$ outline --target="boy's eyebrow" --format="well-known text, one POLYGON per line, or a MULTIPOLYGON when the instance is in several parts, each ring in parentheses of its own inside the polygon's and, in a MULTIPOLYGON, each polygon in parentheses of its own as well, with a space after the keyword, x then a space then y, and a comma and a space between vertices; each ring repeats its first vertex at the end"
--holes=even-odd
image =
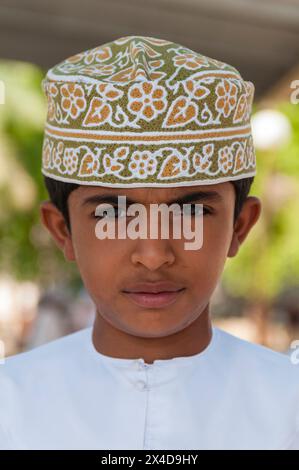
MULTIPOLYGON (((174 204, 172 203, 182 204, 187 203, 193 201, 210 201, 221 202, 223 199, 219 193, 215 191, 196 191, 185 195, 180 198, 176 198, 172 200, 163 202, 167 204, 174 204)), ((118 204, 118 195, 110 194, 105 194, 99 195, 95 194, 97 195, 90 196, 84 199, 82 203, 82 206, 89 204, 96 204, 105 203, 118 204)), ((126 197, 126 201, 128 205, 138 203, 138 201, 135 201, 130 198, 126 197)))

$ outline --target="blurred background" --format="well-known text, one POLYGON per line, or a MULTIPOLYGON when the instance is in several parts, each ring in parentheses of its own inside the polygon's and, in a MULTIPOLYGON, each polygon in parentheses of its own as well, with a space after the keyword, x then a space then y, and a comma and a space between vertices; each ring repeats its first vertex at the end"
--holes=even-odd
POLYGON ((0 339, 4 342, 6 356, 29 349, 92 324, 95 309, 83 286, 74 263, 67 263, 39 219, 39 203, 47 197, 41 173, 41 153, 46 104, 41 88, 41 80, 49 67, 76 53, 128 35, 152 36, 182 44, 200 53, 236 66, 244 79, 254 82, 256 90, 252 123, 257 156, 258 172, 250 193, 261 198, 263 209, 259 221, 250 233, 236 258, 228 258, 224 273, 212 299, 211 310, 214 324, 240 337, 288 353, 292 339, 299 339, 299 0, 87 0, 83 2, 78 0, 0 0, 0 339))

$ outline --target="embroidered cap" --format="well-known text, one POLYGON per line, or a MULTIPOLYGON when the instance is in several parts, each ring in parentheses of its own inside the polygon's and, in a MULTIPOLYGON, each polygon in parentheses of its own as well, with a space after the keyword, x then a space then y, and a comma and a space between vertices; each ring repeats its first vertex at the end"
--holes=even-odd
POLYGON ((123 187, 185 186, 220 183, 256 175, 256 162, 250 120, 254 90, 253 82, 244 80, 235 68, 223 62, 205 56, 176 43, 151 37, 127 36, 75 55, 67 59, 50 69, 42 83, 48 102, 48 110, 44 135, 42 163, 42 173, 56 180, 80 184, 123 187))

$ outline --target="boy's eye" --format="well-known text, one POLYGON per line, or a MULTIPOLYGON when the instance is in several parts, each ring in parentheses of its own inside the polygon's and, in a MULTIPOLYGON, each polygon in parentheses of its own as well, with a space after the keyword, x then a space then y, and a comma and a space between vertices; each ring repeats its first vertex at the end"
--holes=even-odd
MULTIPOLYGON (((205 206, 201 207, 201 205, 195 204, 190 204, 190 206, 184 206, 186 207, 181 206, 181 211, 178 215, 182 215, 186 214, 187 215, 191 214, 191 216, 200 215, 201 213, 206 214, 211 214, 212 212, 210 209, 205 206)), ((115 210, 111 210, 111 208, 104 209, 103 211, 103 215, 97 215, 94 213, 90 214, 95 218, 99 219, 106 218, 116 218, 125 217, 127 216, 125 208, 113 206, 115 210)))
POLYGON ((181 207, 183 215, 184 214, 189 215, 189 214, 192 216, 203 214, 210 214, 213 212, 205 206, 198 205, 198 204, 193 203, 189 205, 184 207, 183 206, 181 207))
POLYGON ((109 208, 105 209, 102 210, 103 215, 96 215, 96 213, 92 213, 92 215, 93 217, 98 219, 109 218, 114 218, 125 217, 126 215, 126 211, 124 208, 113 206, 113 209, 109 208))

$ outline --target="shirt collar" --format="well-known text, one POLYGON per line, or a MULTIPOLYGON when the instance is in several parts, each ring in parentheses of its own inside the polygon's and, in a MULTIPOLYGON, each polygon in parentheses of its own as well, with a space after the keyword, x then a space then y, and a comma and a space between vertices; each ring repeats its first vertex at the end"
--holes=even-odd
MULTIPOLYGON (((178 356, 168 359, 158 359, 154 360, 152 364, 147 364, 148 366, 163 367, 168 366, 174 364, 179 364, 183 365, 188 364, 199 361, 202 357, 207 356, 214 347, 216 342, 218 330, 216 327, 212 326, 212 336, 210 341, 206 348, 200 352, 193 355, 187 356, 178 356)), ((146 364, 144 360, 143 358, 135 358, 133 359, 112 357, 112 356, 105 355, 97 351, 94 347, 92 341, 92 328, 88 328, 89 332, 89 337, 91 346, 94 351, 102 361, 109 363, 111 365, 115 365, 121 367, 127 367, 137 360, 146 364)))

